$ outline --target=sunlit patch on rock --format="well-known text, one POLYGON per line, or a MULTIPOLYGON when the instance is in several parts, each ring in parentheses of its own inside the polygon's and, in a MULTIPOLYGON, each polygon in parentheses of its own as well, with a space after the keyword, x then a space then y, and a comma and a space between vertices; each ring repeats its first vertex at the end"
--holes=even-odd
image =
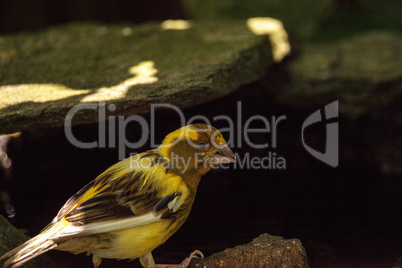
POLYGON ((291 49, 288 39, 288 35, 281 21, 273 18, 267 17, 256 17, 254 18, 249 18, 247 21, 247 25, 252 32, 257 35, 268 35, 272 46, 273 57, 276 62, 280 62, 284 57, 290 53, 291 49))
POLYGON ((192 27, 191 22, 186 20, 166 20, 161 23, 162 30, 186 30, 192 27))

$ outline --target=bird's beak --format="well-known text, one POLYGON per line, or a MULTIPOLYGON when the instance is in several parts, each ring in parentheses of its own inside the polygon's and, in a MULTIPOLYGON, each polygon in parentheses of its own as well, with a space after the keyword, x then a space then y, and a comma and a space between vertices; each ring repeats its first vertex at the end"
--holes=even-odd
POLYGON ((218 146, 217 150, 213 156, 213 157, 217 162, 222 163, 229 163, 234 162, 236 161, 236 157, 232 150, 231 150, 227 144, 223 144, 218 146))

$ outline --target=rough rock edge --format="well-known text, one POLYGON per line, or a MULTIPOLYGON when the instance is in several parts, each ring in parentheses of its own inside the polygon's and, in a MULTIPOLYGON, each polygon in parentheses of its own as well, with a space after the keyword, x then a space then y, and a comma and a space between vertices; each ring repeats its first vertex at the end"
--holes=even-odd
POLYGON ((272 236, 268 234, 262 234, 251 242, 245 245, 240 245, 233 248, 226 249, 222 252, 216 253, 211 256, 204 259, 194 259, 189 267, 194 268, 225 267, 229 268, 260 267, 264 267, 268 268, 273 267, 282 267, 305 268, 310 267, 306 252, 300 240, 296 239, 287 239, 277 236, 272 236))
POLYGON ((366 115, 378 116, 383 111, 396 106, 402 97, 402 67, 401 52, 402 36, 398 33, 386 31, 370 31, 355 35, 332 44, 301 44, 299 50, 300 55, 296 56, 294 60, 290 62, 288 68, 290 80, 281 89, 273 93, 278 101, 299 108, 309 108, 323 105, 338 99, 340 103, 340 112, 348 117, 353 119, 366 115))
MULTIPOLYGON (((201 66, 191 66, 190 70, 182 70, 181 74, 170 77, 161 77, 157 84, 151 86, 145 95, 139 96, 129 91, 126 97, 118 100, 105 101, 105 105, 111 103, 116 104, 117 108, 111 115, 121 115, 144 114, 150 111, 150 103, 169 103, 184 108, 216 99, 224 96, 239 88, 243 84, 249 83, 257 80, 272 62, 271 47, 267 37, 255 36, 248 45, 232 50, 230 55, 225 54, 215 58, 212 54, 211 62, 206 63, 197 63, 201 66)), ((0 109, 0 134, 5 134, 32 129, 51 127, 62 127, 67 113, 71 108, 80 103, 82 95, 78 95, 59 100, 41 103, 35 102, 25 102, 0 109)), ((84 124, 98 122, 98 110, 85 109, 85 112, 75 114, 73 124, 84 124)), ((165 70, 161 70, 164 75, 169 74, 165 70)), ((243 27, 247 29, 246 22, 243 27)), ((208 29, 208 25, 204 27, 208 29)))

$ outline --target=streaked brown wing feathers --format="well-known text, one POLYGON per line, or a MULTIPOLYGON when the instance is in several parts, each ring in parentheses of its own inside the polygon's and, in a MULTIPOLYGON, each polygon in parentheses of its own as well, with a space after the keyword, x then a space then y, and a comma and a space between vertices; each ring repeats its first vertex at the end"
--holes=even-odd
MULTIPOLYGON (((156 192, 148 192, 148 188, 145 188, 140 191, 135 191, 128 195, 123 195, 121 194, 130 192, 123 190, 127 187, 123 184, 119 183, 120 188, 109 187, 92 197, 73 209, 65 216, 66 220, 80 224, 86 224, 94 222, 120 219, 130 217, 136 215, 141 215, 152 210, 155 205, 159 201, 156 198, 156 192)), ((125 180, 132 184, 132 179, 139 183, 141 182, 140 173, 136 173, 134 177, 129 180, 120 177, 119 180, 125 180)), ((138 189, 137 185, 129 185, 138 189)))
MULTIPOLYGON (((124 175, 116 178, 117 174, 122 174, 113 170, 109 170, 96 179, 92 185, 99 187, 106 184, 110 186, 95 194, 94 196, 75 207, 64 216, 66 220, 79 224, 79 225, 102 221, 121 219, 133 216, 142 215, 153 210, 154 206, 161 200, 157 196, 159 191, 158 186, 153 183, 151 178, 144 186, 144 171, 139 171, 131 170, 124 175)), ((155 157, 155 153, 152 154, 148 153, 148 157, 155 157)))
POLYGON ((59 211, 56 217, 57 221, 58 220, 65 216, 73 207, 76 203, 88 190, 94 186, 95 182, 96 181, 92 181, 85 186, 79 191, 70 198, 67 201, 59 211))
POLYGON ((69 212, 65 217, 66 220, 79 224, 86 224, 99 221, 104 221, 114 219, 124 218, 129 217, 135 215, 132 211, 129 206, 122 205, 117 202, 115 194, 108 192, 104 192, 106 193, 101 193, 90 199, 84 202, 69 212))

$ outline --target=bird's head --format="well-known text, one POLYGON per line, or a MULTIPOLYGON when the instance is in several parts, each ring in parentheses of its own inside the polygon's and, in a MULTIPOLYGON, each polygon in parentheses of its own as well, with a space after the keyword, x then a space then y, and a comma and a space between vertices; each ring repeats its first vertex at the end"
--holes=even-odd
POLYGON ((172 171, 184 173, 197 173, 202 175, 209 171, 213 167, 221 163, 226 163, 235 162, 235 156, 234 154, 227 144, 221 133, 214 127, 204 124, 194 124, 185 126, 167 135, 158 149, 161 155, 169 161, 169 167, 172 171))

